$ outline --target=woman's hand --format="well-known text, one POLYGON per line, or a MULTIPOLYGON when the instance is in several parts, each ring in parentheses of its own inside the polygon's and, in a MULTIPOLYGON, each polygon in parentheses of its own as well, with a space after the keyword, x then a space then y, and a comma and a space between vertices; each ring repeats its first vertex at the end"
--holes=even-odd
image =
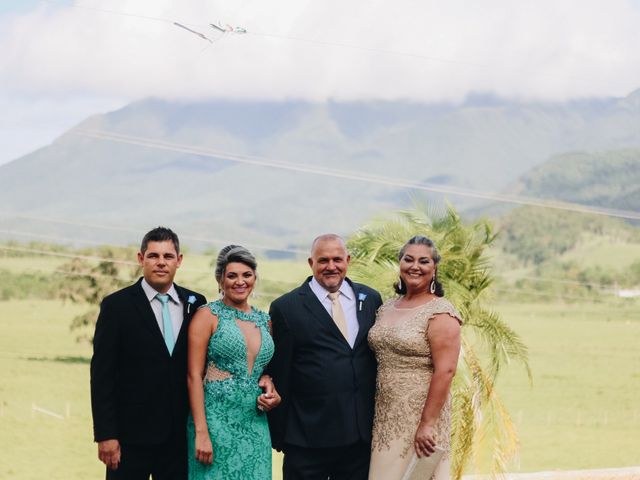
POLYGON ((427 457, 434 453, 436 445, 435 436, 435 426, 420 422, 415 435, 414 444, 415 450, 418 457, 427 457))
POLYGON ((204 432, 200 433, 196 433, 195 440, 195 455, 197 460, 202 463, 206 465, 212 464, 213 460, 213 455, 212 444, 208 432, 204 432))

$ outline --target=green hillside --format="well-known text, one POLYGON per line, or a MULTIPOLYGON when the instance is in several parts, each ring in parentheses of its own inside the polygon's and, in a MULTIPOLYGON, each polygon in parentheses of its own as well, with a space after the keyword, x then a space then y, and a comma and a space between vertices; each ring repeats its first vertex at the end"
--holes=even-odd
POLYGON ((593 301, 604 301, 618 297, 620 289, 640 290, 640 229, 621 220, 605 216, 531 207, 518 207, 505 215, 498 221, 499 235, 494 255, 496 270, 498 274, 497 289, 500 296, 516 299, 526 298, 530 301, 544 301, 555 299, 570 302, 589 298, 593 301))
MULTIPOLYGON (((500 230, 500 245, 505 252, 515 255, 524 265, 539 264, 556 259, 574 249, 592 237, 615 238, 616 243, 640 243, 640 230, 616 218, 592 214, 588 214, 536 207, 525 206, 514 209, 502 217, 498 223, 500 230)), ((611 252, 597 252, 596 256, 604 263, 611 252)))
POLYGON ((640 211, 640 148, 619 150, 594 152, 574 152, 556 156, 524 175, 515 188, 516 193, 536 198, 546 198, 563 201, 623 210, 640 211))
MULTIPOLYGON (((159 224, 169 224, 183 236, 202 239, 193 248, 219 247, 230 242, 250 243, 265 250, 304 248, 315 235, 328 231, 349 234, 375 214, 407 205, 415 191, 402 186, 402 182, 422 182, 435 186, 499 192, 547 159, 573 151, 602 152, 640 147, 640 90, 624 98, 591 99, 561 103, 538 103, 472 96, 461 104, 416 104, 405 102, 234 102, 216 101, 189 103, 150 99, 134 103, 120 110, 89 118, 47 147, 0 167, 0 237, 27 240, 29 235, 46 235, 52 241, 94 242, 121 245, 137 241, 140 232, 159 224), (356 178, 365 175, 376 176, 376 182, 356 178)), ((621 209, 631 200, 616 200, 610 188, 590 190, 588 180, 577 198, 612 203, 621 209)), ((531 177, 528 187, 532 195, 540 190, 547 196, 561 191, 553 176, 531 177)), ((615 178, 626 197, 638 198, 636 177, 621 174, 615 178)), ((460 210, 478 201, 451 193, 445 197, 460 210)), ((432 193, 427 198, 442 203, 445 195, 432 193)))
MULTIPOLYGON (((507 208, 495 205, 472 213, 496 216, 499 235, 495 252, 500 285, 504 295, 543 299, 556 298, 573 301, 595 294, 595 298, 616 296, 623 289, 640 290, 640 228, 637 221, 626 221, 615 217, 542 207, 525 206, 507 208)), ((587 153, 575 152, 556 156, 524 175, 509 192, 525 197, 554 200, 612 209, 640 212, 640 149, 622 149, 587 153)))

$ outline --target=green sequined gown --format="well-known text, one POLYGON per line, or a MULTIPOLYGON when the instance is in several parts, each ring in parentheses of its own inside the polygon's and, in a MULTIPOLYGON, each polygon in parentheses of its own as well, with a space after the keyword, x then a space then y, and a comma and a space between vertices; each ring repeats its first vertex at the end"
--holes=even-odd
POLYGON ((207 350, 207 368, 204 380, 204 396, 206 420, 213 447, 213 465, 204 465, 195 459, 195 435, 193 419, 189 417, 187 428, 189 480, 263 480, 272 478, 271 455, 271 444, 266 416, 257 410, 256 401, 262 391, 258 384, 262 371, 273 355, 274 346, 268 327, 269 315, 253 308, 250 313, 239 311, 218 300, 203 307, 208 308, 218 317, 218 328, 210 338, 207 350), (251 322, 261 331, 261 344, 251 372, 248 371, 247 350, 244 336, 236 321, 251 322))

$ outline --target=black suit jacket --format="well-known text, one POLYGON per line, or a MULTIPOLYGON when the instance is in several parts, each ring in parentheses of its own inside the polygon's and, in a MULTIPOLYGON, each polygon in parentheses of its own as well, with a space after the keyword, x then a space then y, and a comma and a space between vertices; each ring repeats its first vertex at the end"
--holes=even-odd
POLYGON ((165 442, 173 435, 182 435, 186 442, 185 424, 188 411, 187 374, 187 332, 190 320, 197 308, 207 302, 201 294, 174 285, 184 306, 184 318, 172 355, 170 356, 152 309, 141 285, 141 278, 137 283, 105 297, 101 305, 93 342, 94 351, 91 363, 91 396, 95 441, 117 439, 121 442, 141 445, 165 442), (188 300, 191 295, 196 300, 189 305, 188 300))
POLYGON ((273 301, 270 309, 275 347, 275 353, 267 369, 282 399, 282 404, 268 414, 273 447, 281 451, 286 444, 312 448, 327 448, 352 444, 360 440, 370 443, 373 417, 376 373, 376 360, 367 343, 367 334, 375 319, 376 312, 382 302, 379 293, 366 286, 348 281, 354 289, 359 330, 353 349, 349 345, 326 310, 322 305, 309 286, 310 276, 301 286, 273 301), (364 298, 361 309, 359 298, 364 298))

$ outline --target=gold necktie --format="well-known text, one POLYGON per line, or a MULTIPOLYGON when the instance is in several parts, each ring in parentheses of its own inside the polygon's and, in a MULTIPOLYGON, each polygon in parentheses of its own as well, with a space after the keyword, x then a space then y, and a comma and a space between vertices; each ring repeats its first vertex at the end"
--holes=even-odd
POLYGON ((330 292, 328 296, 332 303, 332 317, 336 325, 346 340, 348 341, 348 335, 346 321, 343 309, 339 299, 340 293, 339 291, 337 292, 330 292))

